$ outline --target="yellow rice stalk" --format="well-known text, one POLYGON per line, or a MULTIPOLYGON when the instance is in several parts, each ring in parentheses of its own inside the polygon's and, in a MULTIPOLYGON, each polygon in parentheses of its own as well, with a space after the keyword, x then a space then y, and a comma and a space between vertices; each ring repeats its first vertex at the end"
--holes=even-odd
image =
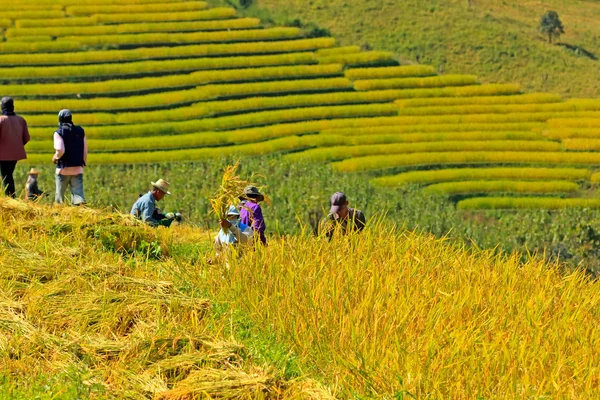
POLYGON ((404 66, 369 68, 355 68, 346 70, 345 75, 347 78, 355 80, 362 79, 379 79, 404 77, 427 76, 436 75, 435 69, 431 66, 425 65, 404 65, 404 66))
POLYGON ((203 1, 190 1, 184 2, 162 4, 161 3, 155 4, 151 3, 149 4, 127 5, 84 5, 70 6, 66 8, 67 15, 83 15, 102 14, 125 13, 164 13, 166 8, 171 12, 194 11, 203 10, 208 7, 207 3, 203 1))
MULTIPOLYGON (((98 24, 97 18, 92 16, 93 17, 83 17, 79 18, 75 17, 71 18, 55 18, 57 19, 50 18, 44 19, 43 26, 46 27, 57 27, 80 26, 92 26, 98 24)), ((20 19, 15 22, 15 27, 20 29, 23 28, 32 28, 39 29, 41 24, 39 20, 33 19, 20 19)))
POLYGON ((472 198, 458 202, 457 207, 464 210, 481 209, 554 209, 577 208, 587 208, 596 209, 600 208, 600 199, 580 198, 564 198, 542 197, 483 197, 481 198, 472 198))
POLYGON ((236 174, 240 163, 239 159, 234 165, 228 165, 224 171, 220 186, 210 199, 211 206, 213 212, 219 220, 227 220, 227 213, 230 205, 235 205, 239 203, 239 196, 243 193, 243 189, 249 185, 257 186, 249 180, 243 179, 236 174))
MULTIPOLYGON (((543 135, 551 139, 561 139, 559 140, 568 139, 600 139, 600 126, 593 128, 594 127, 584 128, 553 128, 543 131, 543 135)), ((576 119, 572 121, 577 121, 576 119)))
POLYGON ((189 21, 226 19, 235 17, 237 11, 232 8, 212 8, 212 9, 201 11, 175 12, 171 13, 167 12, 155 13, 122 13, 104 14, 100 13, 94 15, 98 20, 99 23, 107 24, 120 23, 135 23, 140 21, 149 22, 189 21))
POLYGON ((44 41, 40 42, 27 42, 23 43, 9 42, 0 43, 0 53, 28 53, 51 52, 61 53, 79 50, 81 49, 81 44, 76 41, 62 41, 58 42, 54 41, 44 41))
POLYGON ((421 171, 412 171, 390 176, 384 176, 372 179, 370 183, 375 186, 391 187, 398 186, 405 184, 423 184, 443 182, 453 182, 467 180, 492 180, 496 179, 543 180, 559 179, 564 180, 586 180, 594 177, 589 170, 585 169, 563 168, 554 168, 509 167, 505 168, 468 168, 440 169, 421 171))
POLYGON ((554 103, 562 101, 561 95, 549 93, 526 93, 528 94, 516 95, 478 96, 468 97, 454 97, 424 98, 397 100, 396 102, 401 108, 420 107, 447 106, 470 105, 505 104, 549 103, 554 103))
POLYGON ((8 37, 6 38, 7 42, 48 42, 53 40, 54 39, 50 36, 20 36, 16 37, 8 37))
POLYGON ((557 165, 600 165, 600 153, 586 152, 526 152, 510 151, 506 152, 498 151, 493 152, 477 151, 459 152, 419 153, 395 155, 378 155, 352 158, 330 164, 335 170, 348 172, 374 170, 404 166, 438 165, 455 164, 534 164, 557 165))
POLYGON ((391 61, 393 58, 393 54, 388 52, 373 51, 371 52, 367 52, 343 54, 332 55, 323 57, 318 57, 318 62, 321 64, 334 64, 357 65, 363 65, 378 64, 391 61))
POLYGON ((297 38, 301 36, 301 31, 297 28, 273 28, 224 31, 211 32, 171 33, 167 35, 159 33, 124 34, 91 36, 69 36, 59 37, 57 44, 63 41, 80 43, 82 45, 92 46, 111 45, 134 45, 195 43, 218 43, 273 40, 280 40, 297 38))
POLYGON ((481 180, 477 181, 472 181, 450 182, 438 183, 425 187, 423 191, 429 193, 433 193, 449 195, 462 194, 485 193, 512 193, 549 194, 571 193, 579 191, 579 186, 577 183, 564 181, 533 181, 503 180, 481 180))
MULTIPOLYGON (((114 71, 107 75, 125 75, 129 73, 156 72, 162 72, 166 70, 156 70, 151 67, 158 64, 146 60, 169 58, 165 62, 176 63, 170 71, 200 70, 211 69, 204 66, 201 62, 207 63, 207 59, 189 59, 191 53, 196 57, 209 56, 220 56, 231 55, 236 56, 240 53, 256 55, 274 53, 300 52, 332 47, 335 43, 334 38, 315 38, 289 41, 186 45, 170 47, 161 47, 139 48, 124 50, 73 52, 62 54, 0 54, 0 65, 18 66, 17 71, 7 75, 8 70, 2 70, 2 77, 12 78, 27 77, 22 71, 26 71, 30 74, 29 79, 39 77, 32 68, 22 67, 26 65, 66 65, 65 68, 72 64, 99 64, 94 72, 103 71, 110 67, 110 62, 121 62, 124 71, 114 71), (142 60, 142 63, 122 63, 142 60), (197 62, 193 65, 188 65, 183 62, 197 62)), ((316 63, 316 57, 312 52, 307 60, 307 53, 300 53, 301 59, 296 53, 289 54, 277 54, 268 56, 285 59, 295 55, 297 60, 291 64, 316 63), (308 61, 301 62, 302 58, 308 61)), ((78 73, 72 71, 68 74, 61 74, 56 71, 52 74, 43 76, 87 76, 84 66, 77 66, 85 70, 78 73)), ((240 66, 262 65, 252 60, 256 57, 233 57, 238 60, 242 58, 246 61, 240 66)), ((221 68, 233 68, 227 64, 227 59, 220 59, 214 69, 221 68)))
POLYGON ((569 150, 595 151, 600 150, 600 139, 566 139, 561 142, 565 148, 569 150))
POLYGON ((553 118, 548 121, 549 125, 553 128, 596 128, 600 127, 600 117, 589 118, 569 119, 564 119, 557 117, 559 118, 553 118))

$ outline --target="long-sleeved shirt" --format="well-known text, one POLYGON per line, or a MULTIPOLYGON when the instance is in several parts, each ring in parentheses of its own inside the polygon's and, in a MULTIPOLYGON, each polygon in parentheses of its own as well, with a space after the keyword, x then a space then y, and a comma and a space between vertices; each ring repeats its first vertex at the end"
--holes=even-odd
POLYGON ((260 239, 263 244, 266 244, 267 242, 265 234, 266 226, 260 205, 254 202, 246 200, 242 202, 240 209, 241 222, 251 227, 253 231, 259 234, 260 239))
POLYGON ((156 218, 155 214, 156 208, 155 200, 153 196, 151 191, 138 198, 134 204, 131 209, 130 213, 143 221, 148 224, 152 226, 157 226, 160 224, 160 220, 156 218))
POLYGON ((16 161, 26 159, 26 152, 24 146, 30 141, 30 136, 25 119, 18 115, 0 115, 0 161, 16 161))
POLYGON ((322 220, 320 225, 319 234, 324 234, 327 238, 331 239, 337 227, 340 230, 342 234, 347 234, 350 232, 359 232, 363 230, 366 224, 366 219, 364 213, 360 210, 348 208, 348 214, 346 218, 342 219, 336 219, 332 213, 322 220))
MULTIPOLYGON (((59 134, 55 132, 54 135, 54 148, 56 151, 54 157, 56 159, 60 159, 64 155, 65 151, 65 147, 63 138, 59 134)), ((57 168, 55 173, 58 175, 76 175, 83 174, 84 168, 83 166, 79 166, 75 167, 57 168)), ((87 157, 88 153, 87 140, 84 136, 84 162, 87 163, 87 157)))
POLYGON ((219 251, 225 247, 231 245, 235 246, 240 245, 246 245, 250 243, 252 239, 254 231, 250 227, 243 223, 239 223, 239 226, 233 225, 229 228, 227 233, 222 228, 219 232, 215 238, 214 245, 216 250, 219 251))

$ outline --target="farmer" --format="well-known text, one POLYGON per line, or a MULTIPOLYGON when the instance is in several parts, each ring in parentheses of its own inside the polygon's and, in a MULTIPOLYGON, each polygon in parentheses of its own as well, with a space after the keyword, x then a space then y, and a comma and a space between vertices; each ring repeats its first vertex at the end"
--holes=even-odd
POLYGON ((86 203, 84 194, 83 177, 84 168, 86 164, 88 149, 84 129, 73 124, 71 111, 67 109, 63 109, 58 113, 59 127, 54 133, 54 145, 55 153, 52 159, 53 163, 57 165, 56 172, 56 192, 55 199, 56 203, 60 204, 64 203, 65 194, 68 186, 70 186, 73 205, 82 205, 86 203))
POLYGON ((31 168, 31 169, 28 173, 28 178, 25 186, 26 200, 36 200, 45 193, 39 189, 37 179, 40 171, 35 168, 31 168))
POLYGON ((259 235, 260 240, 262 244, 267 244, 265 233, 266 227, 261 208, 259 204, 260 202, 264 201, 264 195, 260 193, 257 187, 253 186, 248 186, 244 188, 243 194, 239 198, 241 201, 241 222, 246 225, 251 226, 252 230, 259 235))
POLYGON ((171 192, 169 191, 170 183, 160 178, 157 182, 151 182, 152 190, 145 194, 140 196, 131 209, 130 213, 147 224, 154 227, 161 226, 169 227, 174 220, 181 221, 181 215, 178 213, 168 213, 164 214, 156 206, 156 202, 162 200, 167 195, 171 195, 171 192))
POLYGON ((215 248, 218 252, 229 246, 245 245, 251 243, 254 231, 249 226, 240 220, 240 213, 235 206, 231 205, 227 213, 227 219, 219 221, 221 228, 215 239, 214 244, 215 248))
POLYGON ((25 119, 14 113, 14 102, 12 98, 8 97, 2 97, 1 102, 0 131, 0 161, 1 185, 6 195, 14 198, 16 196, 14 179, 13 174, 18 160, 26 159, 26 154, 24 146, 29 142, 30 137, 25 119))
POLYGON ((337 192, 332 195, 330 202, 331 206, 329 215, 321 222, 321 226, 320 233, 326 235, 327 238, 331 239, 335 231, 339 229, 342 234, 346 234, 350 232, 359 232, 364 229, 366 222, 365 216, 363 212, 348 206, 349 203, 344 192, 337 192))

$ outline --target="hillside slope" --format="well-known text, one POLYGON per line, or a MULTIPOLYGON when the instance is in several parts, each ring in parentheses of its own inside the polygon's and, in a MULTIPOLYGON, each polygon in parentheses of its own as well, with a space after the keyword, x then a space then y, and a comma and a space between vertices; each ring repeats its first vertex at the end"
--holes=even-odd
POLYGON ((598 97, 600 90, 600 60, 594 60, 561 46, 549 45, 538 31, 539 18, 547 10, 557 10, 567 32, 559 41, 580 47, 600 58, 600 5, 599 1, 581 0, 507 1, 473 0, 469 9, 467 0, 422 0, 384 1, 354 0, 350 2, 342 0, 257 0, 257 5, 270 11, 277 21, 299 18, 305 22, 313 22, 328 29, 343 44, 367 44, 374 49, 393 51, 406 61, 433 64, 445 73, 464 73, 477 74, 484 82, 517 82, 526 90, 556 92, 568 97, 598 97))
POLYGON ((471 251, 450 242, 374 224, 358 235, 331 241, 307 235, 272 238, 268 247, 260 247, 224 264, 206 261, 211 255, 209 234, 182 225, 154 230, 139 226, 126 216, 85 208, 46 207, 0 198, 0 387, 1 398, 120 398, 191 399, 217 398, 238 399, 314 399, 343 398, 486 398, 598 398, 600 319, 598 282, 590 282, 579 272, 562 273, 559 268, 533 260, 521 264, 516 257, 494 256, 491 252, 471 251), (314 380, 330 386, 330 392, 314 380))

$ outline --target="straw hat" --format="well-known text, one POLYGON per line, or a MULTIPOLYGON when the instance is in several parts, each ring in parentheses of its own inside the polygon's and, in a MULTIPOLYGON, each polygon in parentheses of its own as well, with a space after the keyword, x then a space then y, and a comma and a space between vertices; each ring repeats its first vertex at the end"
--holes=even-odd
POLYGON ((41 172, 35 168, 31 168, 29 172, 28 171, 28 175, 37 175, 41 174, 41 172))
POLYGON ((151 182, 152 186, 157 189, 167 194, 167 195, 171 195, 171 192, 169 191, 170 183, 162 179, 160 179, 156 181, 158 182, 151 182))

